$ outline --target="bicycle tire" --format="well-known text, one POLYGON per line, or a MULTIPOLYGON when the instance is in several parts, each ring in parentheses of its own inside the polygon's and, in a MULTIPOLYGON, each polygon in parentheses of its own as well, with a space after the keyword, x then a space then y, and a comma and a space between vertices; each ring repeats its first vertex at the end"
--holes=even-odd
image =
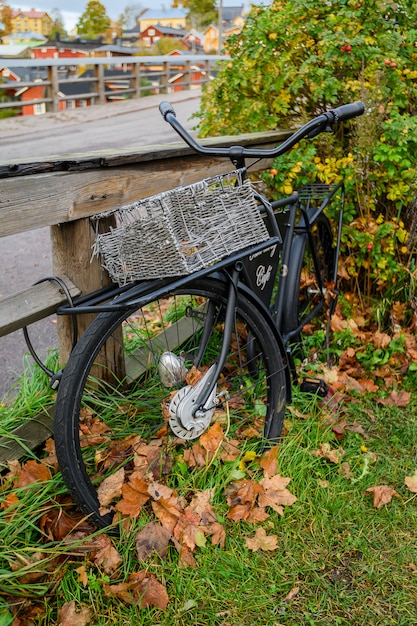
MULTIPOLYGON (((317 303, 322 296, 320 292, 307 233, 295 233, 291 247, 284 301, 281 325, 281 333, 284 338, 299 327, 303 319, 317 303)), ((311 227, 311 232, 316 250, 320 271, 321 284, 325 288, 333 279, 336 260, 336 251, 333 245, 333 239, 332 230, 328 219, 322 212, 311 227)), ((290 343, 296 344, 300 342, 300 334, 298 333, 290 337, 290 343)))
MULTIPOLYGON (((118 440, 133 432, 145 437, 150 436, 162 426, 161 403, 165 401, 171 390, 163 388, 160 380, 153 378, 155 367, 148 367, 127 395, 122 385, 89 385, 90 370, 110 335, 124 327, 124 334, 141 332, 141 343, 145 341, 146 351, 154 343, 162 344, 160 328, 152 340, 145 337, 150 325, 161 324, 169 317, 176 316, 176 303, 188 306, 198 306, 169 326, 179 333, 178 326, 185 317, 199 329, 190 332, 188 340, 181 337, 178 349, 182 354, 195 354, 204 326, 198 318, 198 311, 204 310, 203 303, 209 303, 217 316, 207 346, 201 368, 209 366, 219 350, 218 329, 222 327, 222 316, 227 301, 228 285, 224 281, 207 278, 202 281, 196 281, 184 288, 167 293, 167 297, 157 301, 146 302, 138 311, 121 311, 99 314, 87 329, 71 354, 59 386, 56 406, 54 430, 57 456, 64 480, 75 502, 97 527, 105 527, 113 522, 113 512, 100 512, 97 477, 100 473, 96 467, 97 459, 104 459, 110 444, 103 442, 97 445, 94 436, 89 447, 80 438, 80 426, 84 428, 89 419, 99 418, 111 428, 111 440, 118 440), (128 416, 136 417, 136 422, 132 423, 128 416)), ((286 402, 287 378, 285 358, 277 347, 277 331, 273 324, 246 292, 238 291, 234 330, 230 349, 222 375, 221 386, 229 389, 232 405, 238 408, 237 412, 246 422, 265 412, 264 438, 275 440, 281 435, 286 402), (257 380, 245 361, 245 343, 249 332, 258 348, 256 355, 257 380)), ((173 351, 170 340, 168 347, 173 351)))

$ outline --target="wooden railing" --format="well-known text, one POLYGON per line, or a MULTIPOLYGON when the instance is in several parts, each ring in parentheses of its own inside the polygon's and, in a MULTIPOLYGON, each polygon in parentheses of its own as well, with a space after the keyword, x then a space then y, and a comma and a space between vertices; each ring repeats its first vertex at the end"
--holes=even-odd
POLYGON ((13 68, 38 68, 44 71, 44 78, 31 81, 17 81, 0 82, 0 95, 5 99, 8 90, 13 87, 24 88, 44 86, 43 97, 25 101, 12 98, 7 101, 0 102, 0 109, 19 108, 30 105, 45 104, 46 111, 60 111, 60 103, 70 100, 81 99, 89 100, 90 104, 103 104, 114 99, 137 98, 151 94, 167 94, 175 90, 185 90, 199 87, 210 81, 216 71, 216 66, 229 57, 213 55, 179 55, 171 56, 90 57, 69 59, 64 58, 54 59, 11 59, 3 60, 3 65, 13 68), (85 91, 81 90, 75 95, 64 95, 61 90, 64 86, 72 84, 85 84, 85 91), (84 77, 80 75, 87 69, 93 70, 91 75, 84 77), (110 76, 105 73, 106 68, 114 70, 110 76))
MULTIPOLYGON (((94 234, 89 218, 98 213, 178 186, 195 182, 203 178, 231 170, 231 164, 220 159, 198 156, 182 143, 161 147, 146 146, 142 151, 86 154, 75 158, 45 159, 35 162, 15 161, 10 165, 0 162, 0 238, 47 226, 51 228, 53 272, 65 281, 73 296, 88 294, 107 283, 108 278, 97 259, 91 262, 91 250, 94 234)), ((56 284, 49 282, 40 284, 0 300, 0 337, 50 314, 57 306, 65 301, 65 297, 56 284)), ((49 412, 45 412, 15 429, 9 436, 0 439, 0 468, 9 461, 22 455, 26 449, 38 447, 52 432, 52 419, 49 412)), ((289 131, 278 131, 271 133, 259 133, 201 141, 206 145, 235 145, 258 146, 266 149, 275 146, 289 136, 289 131)), ((66 363, 72 342, 70 321, 64 316, 59 316, 58 338, 61 364, 66 363)), ((80 334, 90 320, 89 316, 78 316, 80 334)), ((252 167, 252 172, 268 167, 270 163, 266 160, 252 167)))

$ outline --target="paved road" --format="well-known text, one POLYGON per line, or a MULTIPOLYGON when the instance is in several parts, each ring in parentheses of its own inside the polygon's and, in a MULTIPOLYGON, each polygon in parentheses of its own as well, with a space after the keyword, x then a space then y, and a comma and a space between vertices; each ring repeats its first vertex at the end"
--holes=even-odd
MULTIPOLYGON (((38 158, 120 148, 133 148, 145 145, 176 142, 179 138, 162 119, 157 109, 161 96, 151 96, 144 99, 38 116, 0 120, 0 164, 16 161, 34 161, 38 158)), ((8 237, 0 238, 0 255, 2 267, 0 274, 0 299, 28 287, 44 276, 52 273, 52 266, 49 235, 49 229, 45 228, 8 237)), ((27 351, 22 331, 18 331, 0 339, 0 399, 14 393, 23 371, 22 359, 27 351)), ((56 334, 56 320, 53 316, 30 327, 30 335, 33 343, 42 358, 57 345, 56 334)), ((178 92, 167 97, 174 105, 178 117, 190 130, 197 122, 188 118, 199 109, 200 91, 178 92)), ((29 356, 25 361, 27 367, 32 367, 32 360, 29 356)))

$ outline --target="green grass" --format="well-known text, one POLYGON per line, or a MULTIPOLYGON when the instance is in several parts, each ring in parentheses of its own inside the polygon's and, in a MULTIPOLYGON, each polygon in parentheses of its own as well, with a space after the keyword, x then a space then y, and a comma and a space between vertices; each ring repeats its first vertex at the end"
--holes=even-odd
MULTIPOLYGON (((224 490, 239 470, 239 459, 227 463, 215 459, 208 469, 186 470, 178 456, 170 481, 187 499, 198 490, 214 488, 213 508, 226 530, 226 547, 212 547, 210 541, 195 551, 196 567, 180 568, 177 550, 171 545, 165 558, 154 555, 145 562, 137 562, 135 537, 138 530, 154 517, 150 508, 111 541, 124 560, 114 573, 109 574, 96 564, 88 544, 92 537, 74 534, 60 540, 48 536, 42 517, 57 510, 67 492, 58 471, 49 480, 16 489, 6 472, 2 476, 0 509, 0 626, 8 626, 17 616, 23 624, 48 625, 58 623, 58 612, 65 603, 74 601, 77 609, 91 608, 91 624, 103 626, 128 624, 193 626, 322 625, 417 625, 417 546, 415 541, 417 525, 417 498, 403 483, 417 468, 416 443, 416 397, 404 408, 379 405, 377 394, 349 395, 330 405, 295 391, 292 409, 288 411, 285 436, 278 451, 279 474, 292 478, 287 488, 298 498, 296 503, 285 508, 283 517, 274 512, 262 525, 268 534, 278 536, 278 548, 270 552, 250 552, 244 538, 254 536, 256 525, 228 520, 224 490), (154 575, 168 590, 169 602, 166 611, 154 608, 140 609, 106 594, 107 586, 125 581, 130 573, 145 569, 154 575), (387 484, 399 494, 388 504, 376 509, 367 488, 387 484), (338 465, 314 454, 324 442, 345 452, 338 465), (338 440, 328 420, 337 419, 361 426, 360 433, 347 429, 338 440), (1 505, 13 493, 19 498, 14 505, 5 509, 1 505), (84 586, 76 570, 84 565, 89 582, 84 586), (348 462, 350 474, 341 467, 348 462)), ((26 382, 14 406, 1 406, 2 432, 33 416, 52 399, 43 377, 38 375, 26 382)), ((246 466, 247 478, 262 477, 256 460, 246 466)), ((404 379, 403 388, 415 389, 415 373, 404 379)), ((254 449, 253 442, 245 442, 241 450, 254 449)), ((43 454, 37 450, 34 459, 43 454)))

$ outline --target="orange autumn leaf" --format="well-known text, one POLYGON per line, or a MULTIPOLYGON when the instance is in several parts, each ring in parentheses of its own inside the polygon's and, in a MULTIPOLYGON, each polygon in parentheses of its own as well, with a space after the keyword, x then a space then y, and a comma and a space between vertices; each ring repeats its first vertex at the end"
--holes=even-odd
POLYGON ((122 497, 115 507, 117 511, 121 512, 124 515, 128 516, 132 519, 138 517, 141 512, 143 505, 150 499, 150 495, 148 491, 148 484, 141 476, 131 475, 129 482, 123 484, 121 492, 122 497))
POLYGON ((234 521, 247 520, 252 522, 256 520, 259 521, 259 515, 253 511, 257 506, 257 497, 264 489, 260 484, 254 481, 244 479, 231 484, 226 491, 227 502, 230 508, 227 517, 234 521))
POLYGON ((88 583, 88 576, 87 571, 85 565, 83 565, 75 569, 78 575, 78 579, 76 580, 82 584, 84 588, 87 587, 88 583))
POLYGON ((137 606, 140 608, 148 608, 151 606, 165 610, 169 601, 168 595, 165 586, 160 583, 154 575, 144 570, 134 573, 129 576, 126 582, 113 585, 104 585, 105 594, 110 597, 115 597, 127 604, 137 606))
POLYGON ((125 472, 123 466, 115 472, 115 473, 104 479, 97 489, 97 494, 99 502, 101 506, 102 515, 110 503, 115 499, 120 497, 122 492, 122 488, 125 478, 125 472))
POLYGON ((209 429, 209 430, 202 435, 199 440, 202 447, 209 452, 215 453, 218 449, 225 437, 223 431, 219 422, 215 422, 209 429))
MULTIPOLYGON (((1 508, 6 511, 10 508, 14 507, 19 501, 19 498, 13 491, 5 496, 1 502, 1 508)), ((11 518, 14 513, 14 512, 10 514, 11 518)))
POLYGON ((264 492, 260 493, 258 500, 259 507, 270 507, 282 516, 283 514, 283 506, 290 506, 298 500, 286 487, 291 479, 282 477, 278 474, 271 478, 266 477, 259 482, 264 488, 264 492))
POLYGON ((241 454, 239 448, 240 442, 237 440, 224 440, 222 443, 221 450, 219 458, 223 461, 232 461, 238 458, 241 454))
POLYGON ((211 538, 212 545, 217 545, 221 548, 224 548, 225 543, 226 539, 226 532, 223 526, 220 522, 216 521, 211 524, 207 529, 207 533, 211 538))
POLYGON ((29 460, 20 467, 14 481, 15 488, 23 487, 36 482, 41 482, 49 480, 52 478, 51 472, 47 466, 34 460, 29 460))
POLYGON ((254 537, 250 538, 245 538, 246 545, 250 550, 255 551, 272 551, 278 548, 278 539, 276 535, 272 535, 268 536, 264 528, 260 527, 256 531, 254 537))
POLYGON ((192 553, 195 549, 196 545, 202 545, 203 541, 202 536, 204 532, 200 525, 201 517, 196 513, 188 510, 183 513, 175 526, 173 533, 174 538, 182 545, 189 549, 192 553))
POLYGON ((196 443, 190 448, 184 450, 183 456, 185 461, 189 467, 196 467, 201 468, 205 467, 207 459, 207 453, 200 444, 196 443))
POLYGON ((172 534, 176 525, 184 510, 184 501, 176 495, 176 493, 170 488, 155 482, 149 484, 148 490, 154 500, 152 503, 152 508, 156 516, 164 527, 172 534))
POLYGON ((373 493, 373 506, 376 508, 380 508, 386 504, 390 503, 393 496, 398 496, 399 494, 393 489, 386 485, 379 485, 366 489, 365 493, 373 493))
POLYGON ((260 466, 264 471, 264 475, 269 477, 275 475, 277 471, 278 463, 277 459, 278 455, 278 446, 274 446, 265 452, 260 462, 260 466))
POLYGON ((93 416, 88 409, 81 409, 80 413, 81 419, 79 427, 80 433, 80 443, 81 447, 94 446, 100 445, 100 444, 109 440, 109 437, 105 434, 110 432, 111 430, 108 426, 97 417, 93 416))

